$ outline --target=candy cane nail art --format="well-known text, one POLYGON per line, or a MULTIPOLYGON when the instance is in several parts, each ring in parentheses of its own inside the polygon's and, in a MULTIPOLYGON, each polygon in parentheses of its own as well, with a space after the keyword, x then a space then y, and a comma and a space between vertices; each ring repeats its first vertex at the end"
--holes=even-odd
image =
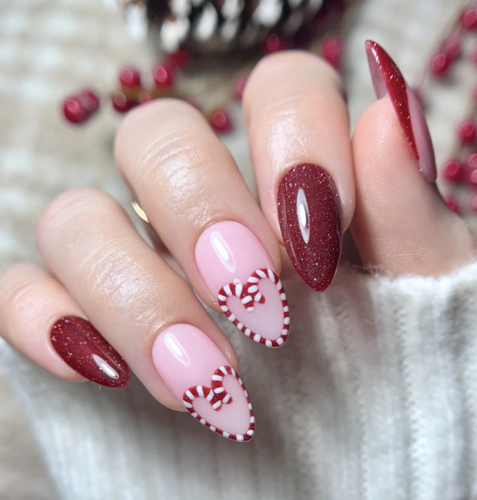
MULTIPOLYGON (((245 442, 251 440, 255 433, 255 419, 252 406, 248 397, 248 394, 241 379, 234 369, 229 366, 221 366, 212 375, 210 387, 206 387, 199 385, 192 387, 185 391, 183 398, 183 404, 194 418, 212 431, 228 439, 240 442, 245 442), (247 405, 249 418, 248 427, 244 433, 236 434, 226 429, 227 425, 217 421, 216 417, 220 411, 224 409, 225 405, 233 405, 235 402, 231 395, 224 387, 224 381, 228 376, 233 377, 242 390, 247 405), (206 400, 213 411, 207 411, 208 407, 204 410, 200 410, 195 407, 198 399, 206 400)), ((240 396, 237 402, 240 405, 240 396)))
POLYGON ((290 321, 288 302, 281 282, 277 274, 271 269, 263 268, 255 271, 247 280, 244 285, 240 282, 230 283, 221 288, 217 297, 220 308, 231 322, 248 337, 255 341, 268 347, 280 347, 287 341, 290 321), (247 313, 261 314, 259 304, 264 304, 267 298, 260 292, 259 285, 260 281, 265 279, 269 280, 276 286, 276 292, 281 300, 283 319, 281 333, 279 337, 272 340, 261 335, 252 330, 248 325, 247 319, 247 313), (240 299, 242 306, 238 305, 233 313, 228 302, 230 297, 235 297, 240 299))
POLYGON ((248 228, 237 222, 224 221, 213 225, 203 232, 196 245, 196 262, 203 278, 210 291, 217 299, 220 309, 239 330, 252 340, 265 346, 274 348, 283 346, 288 338, 290 321, 289 308, 285 292, 271 260, 259 241, 248 228))
POLYGON ((224 354, 206 334, 194 326, 185 324, 175 324, 159 334, 154 343, 152 352, 153 362, 162 380, 173 394, 184 406, 193 417, 213 432, 231 440, 242 442, 249 441, 255 434, 255 419, 249 396, 240 377, 224 354))

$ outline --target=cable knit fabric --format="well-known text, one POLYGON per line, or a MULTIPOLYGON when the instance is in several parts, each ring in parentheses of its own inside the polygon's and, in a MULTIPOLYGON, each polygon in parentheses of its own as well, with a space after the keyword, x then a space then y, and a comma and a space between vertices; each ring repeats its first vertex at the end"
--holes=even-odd
POLYGON ((136 379, 128 389, 116 391, 97 387, 89 383, 72 385, 58 380, 31 365, 11 350, 3 350, 2 360, 23 403, 62 498, 70 500, 139 499, 210 499, 441 500, 477 498, 477 410, 476 381, 477 263, 472 263, 451 275, 437 279, 414 277, 395 279, 341 269, 330 290, 320 295, 296 280, 285 280, 294 324, 287 347, 277 351, 266 350, 241 337, 227 321, 215 314, 217 322, 230 337, 241 361, 241 372, 251 395, 257 419, 257 435, 249 444, 233 443, 207 431, 187 415, 165 409, 151 397, 136 379))

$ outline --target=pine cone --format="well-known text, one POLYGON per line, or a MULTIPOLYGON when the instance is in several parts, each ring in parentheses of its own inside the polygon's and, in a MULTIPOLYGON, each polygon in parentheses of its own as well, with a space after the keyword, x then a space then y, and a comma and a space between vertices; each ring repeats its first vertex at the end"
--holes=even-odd
POLYGON ((323 6, 324 0, 147 0, 147 16, 153 33, 156 29, 160 44, 164 52, 172 52, 184 45, 192 52, 211 53, 224 53, 236 49, 252 48, 260 45, 271 32, 291 38, 301 28, 312 21, 323 6))

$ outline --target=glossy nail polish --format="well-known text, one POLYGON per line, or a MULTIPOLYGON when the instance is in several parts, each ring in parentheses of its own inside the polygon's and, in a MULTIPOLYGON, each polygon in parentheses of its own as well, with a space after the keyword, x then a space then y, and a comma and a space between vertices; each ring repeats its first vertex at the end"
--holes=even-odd
POLYGON ((241 442, 249 441, 255 433, 255 419, 249 397, 241 379, 223 353, 207 335, 196 327, 186 324, 176 324, 162 331, 154 342, 152 353, 154 364, 163 381, 172 393, 187 409, 192 416, 212 431, 229 439, 241 442))
POLYGON ((326 170, 318 166, 310 164, 302 164, 294 167, 287 171, 279 184, 277 200, 279 221, 284 243, 290 259, 296 270, 305 282, 316 291, 325 291, 334 278, 341 254, 342 241, 339 200, 335 185, 331 177, 326 170))
POLYGON ((84 377, 98 384, 112 388, 124 388, 130 383, 130 373, 128 365, 115 349, 105 340, 89 321, 78 317, 70 316, 59 319, 52 328, 50 337, 53 348, 59 355, 71 368, 84 377))
POLYGON ((413 90, 409 87, 396 64, 382 47, 375 42, 368 40, 365 46, 373 84, 378 100, 388 94, 396 113, 398 120, 413 154, 418 162, 419 169, 424 177, 429 182, 434 183, 436 179, 436 166, 433 147, 426 121, 420 105, 413 90))
POLYGON ((207 228, 201 235, 196 245, 195 253, 197 265, 205 283, 216 299, 222 311, 233 324, 249 338, 268 347, 281 347, 287 339, 290 321, 288 304, 285 292, 271 260, 259 241, 249 229, 240 223, 231 221, 222 221, 207 228))

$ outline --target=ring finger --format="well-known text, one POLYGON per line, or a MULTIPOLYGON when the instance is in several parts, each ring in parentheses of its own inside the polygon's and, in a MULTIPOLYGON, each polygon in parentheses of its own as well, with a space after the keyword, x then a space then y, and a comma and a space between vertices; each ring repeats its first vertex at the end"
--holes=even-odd
POLYGON ((254 435, 254 419, 247 393, 236 371, 237 361, 231 345, 201 305, 190 288, 137 233, 127 216, 115 201, 105 194, 92 190, 74 190, 66 193, 55 200, 43 214, 38 227, 38 246, 45 262, 71 294, 92 324, 123 357, 148 390, 162 403, 175 409, 187 409, 195 418, 215 432, 238 441, 247 441, 254 435))

